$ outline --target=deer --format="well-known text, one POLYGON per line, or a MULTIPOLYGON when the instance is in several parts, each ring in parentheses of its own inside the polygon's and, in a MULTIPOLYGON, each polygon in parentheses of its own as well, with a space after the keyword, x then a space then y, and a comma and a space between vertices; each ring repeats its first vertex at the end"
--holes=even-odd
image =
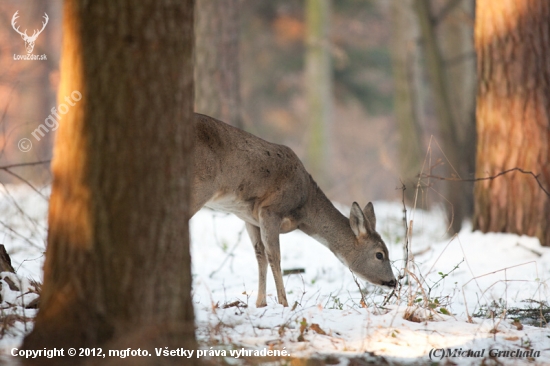
POLYGON ((38 31, 39 30, 34 30, 33 34, 30 36, 27 35, 27 29, 23 32, 19 31, 19 27, 16 27, 16 20, 18 17, 18 11, 16 11, 12 18, 11 22, 12 28, 19 34, 20 34, 25 43, 25 46, 27 53, 31 54, 34 48, 35 42, 39 34, 41 34, 44 29, 48 23, 49 19, 48 15, 46 14, 42 17, 46 20, 41 24, 43 24, 42 29, 38 31))
POLYGON ((256 307, 267 307, 266 292, 267 264, 271 267, 276 287, 278 303, 287 308, 288 304, 282 276, 279 235, 299 229, 325 246, 358 277, 376 285, 395 288, 396 281, 390 262, 386 245, 376 230, 376 218, 371 201, 362 210, 356 202, 352 204, 349 218, 345 217, 332 203, 315 182, 298 157, 289 147, 269 142, 242 130, 205 115, 194 114, 195 140, 191 202, 191 217, 203 207, 234 214, 243 221, 255 251, 259 276, 256 307))

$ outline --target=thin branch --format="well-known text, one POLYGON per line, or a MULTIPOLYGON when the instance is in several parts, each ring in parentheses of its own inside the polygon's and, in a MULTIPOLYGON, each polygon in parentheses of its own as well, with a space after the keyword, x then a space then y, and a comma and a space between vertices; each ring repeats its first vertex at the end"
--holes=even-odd
POLYGON ((239 233, 235 244, 231 250, 217 269, 210 273, 209 278, 211 278, 224 267, 225 264, 229 259, 234 257, 234 253, 241 240, 244 230, 245 232, 245 227, 243 227, 239 233))
POLYGON ((2 170, 16 178, 20 180, 27 185, 38 194, 47 201, 49 199, 42 192, 32 185, 29 181, 17 174, 10 170, 10 169, 20 167, 30 166, 34 166, 49 163, 52 161, 50 160, 45 160, 41 161, 24 163, 13 164, 2 166, 0 166, 0 170, 2 170))
POLYGON ((550 198, 550 193, 542 184, 539 179, 539 174, 535 174, 531 171, 527 171, 521 168, 516 167, 501 172, 493 176, 478 178, 465 179, 459 178, 450 178, 428 174, 420 174, 419 177, 424 178, 432 178, 440 180, 449 181, 454 181, 475 182, 479 181, 492 180, 498 177, 514 171, 518 171, 524 174, 530 175, 534 177, 538 184, 541 189, 550 198))
MULTIPOLYGON (((409 261, 409 238, 410 234, 408 225, 407 220, 407 211, 405 203, 405 192, 406 188, 404 184, 402 182, 402 194, 403 214, 403 218, 405 234, 404 241, 405 268, 404 273, 406 273, 408 269, 409 261)), ((406 279, 406 283, 408 283, 408 276, 406 279)), ((399 280, 401 279, 400 277, 399 280)))
POLYGON ((48 201, 48 197, 47 197, 29 182, 29 181, 15 173, 10 170, 6 168, 5 168, 1 170, 3 170, 7 173, 11 175, 20 180, 27 185, 38 194, 47 201, 48 201))
POLYGON ((367 306, 365 298, 362 290, 359 284, 355 275, 351 269, 350 270, 351 274, 352 272, 352 276, 354 280, 354 281, 358 288, 361 295, 361 306, 365 307, 366 308, 367 306))
POLYGON ((22 209, 18 203, 17 199, 14 198, 7 187, 4 183, 0 182, 0 185, 4 188, 5 194, 10 199, 13 206, 18 210, 20 214, 32 224, 35 228, 36 229, 45 229, 45 228, 41 226, 39 222, 31 217, 22 209))
POLYGON ((28 243, 33 247, 41 249, 44 249, 42 248, 41 248, 37 245, 27 238, 27 236, 18 233, 18 232, 11 228, 11 226, 6 224, 2 221, 0 221, 0 225, 4 227, 4 228, 20 238, 28 243))
POLYGON ((44 164, 52 162, 51 161, 51 159, 47 159, 49 160, 45 160, 33 162, 23 163, 13 164, 2 166, 0 166, 0 170, 4 170, 14 168, 28 166, 32 166, 44 164))

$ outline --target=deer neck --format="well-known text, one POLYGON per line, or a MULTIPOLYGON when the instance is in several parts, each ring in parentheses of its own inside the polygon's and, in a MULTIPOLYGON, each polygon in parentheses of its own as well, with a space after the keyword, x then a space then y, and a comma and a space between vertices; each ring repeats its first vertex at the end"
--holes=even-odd
POLYGON ((307 207, 306 214, 299 229, 330 249, 335 255, 341 259, 339 254, 347 243, 355 243, 355 236, 351 229, 349 219, 342 214, 332 203, 319 188, 315 185, 315 191, 311 195, 307 207))

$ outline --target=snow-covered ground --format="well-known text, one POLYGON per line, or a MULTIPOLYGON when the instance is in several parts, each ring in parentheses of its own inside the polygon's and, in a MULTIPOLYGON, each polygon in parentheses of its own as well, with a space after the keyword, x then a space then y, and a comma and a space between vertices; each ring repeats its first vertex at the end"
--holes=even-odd
MULTIPOLYGON (((529 325, 526 319, 513 323, 519 309, 536 308, 549 300, 550 248, 541 247, 537 239, 517 235, 473 232, 468 224, 455 238, 445 236, 444 215, 439 211, 427 212, 408 208, 408 220, 413 220, 411 251, 415 256, 410 268, 414 275, 409 277, 410 286, 405 285, 383 306, 388 291, 360 282, 367 307, 361 307, 361 294, 351 273, 327 248, 301 232, 281 235, 282 269, 304 268, 306 273, 284 276, 289 308, 278 305, 272 275, 268 275, 268 307, 256 309, 257 280, 257 262, 243 223, 234 216, 202 209, 191 221, 192 252, 197 335, 203 347, 255 350, 284 348, 291 356, 303 357, 331 355, 340 358, 342 366, 348 363, 345 358, 374 354, 392 361, 422 364, 440 360, 442 347, 465 357, 447 357, 459 365, 480 364, 498 351, 531 352, 532 358, 499 356, 499 362, 510 365, 530 361, 534 364, 550 364, 550 334, 548 326, 540 327, 529 325), (468 349, 475 353, 466 358, 468 349)), ((47 200, 25 187, 9 187, 0 191, 0 234, 16 269, 20 288, 32 287, 27 279, 41 280, 47 209, 47 200)), ((378 231, 386 241, 396 273, 403 271, 403 209, 400 203, 374 202, 378 231)), ((1 279, 2 317, 12 314, 33 318, 35 311, 15 305, 32 301, 37 296, 30 292, 22 298, 1 279)), ((14 325, 0 330, 0 355, 6 355, 22 341, 33 322, 24 323, 14 318, 14 325)))

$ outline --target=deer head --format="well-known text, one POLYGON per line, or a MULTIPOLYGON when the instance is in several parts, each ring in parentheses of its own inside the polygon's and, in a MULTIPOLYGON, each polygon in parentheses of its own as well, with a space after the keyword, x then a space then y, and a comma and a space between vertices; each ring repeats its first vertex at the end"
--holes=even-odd
POLYGON ((32 53, 34 46, 36 40, 38 36, 44 29, 47 24, 49 19, 46 13, 43 17, 45 21, 41 30, 34 30, 33 34, 30 36, 27 35, 26 28, 24 32, 19 31, 19 27, 16 27, 16 20, 18 17, 18 11, 16 11, 12 18, 11 24, 14 30, 21 35, 25 43, 25 47, 28 54, 32 53))

